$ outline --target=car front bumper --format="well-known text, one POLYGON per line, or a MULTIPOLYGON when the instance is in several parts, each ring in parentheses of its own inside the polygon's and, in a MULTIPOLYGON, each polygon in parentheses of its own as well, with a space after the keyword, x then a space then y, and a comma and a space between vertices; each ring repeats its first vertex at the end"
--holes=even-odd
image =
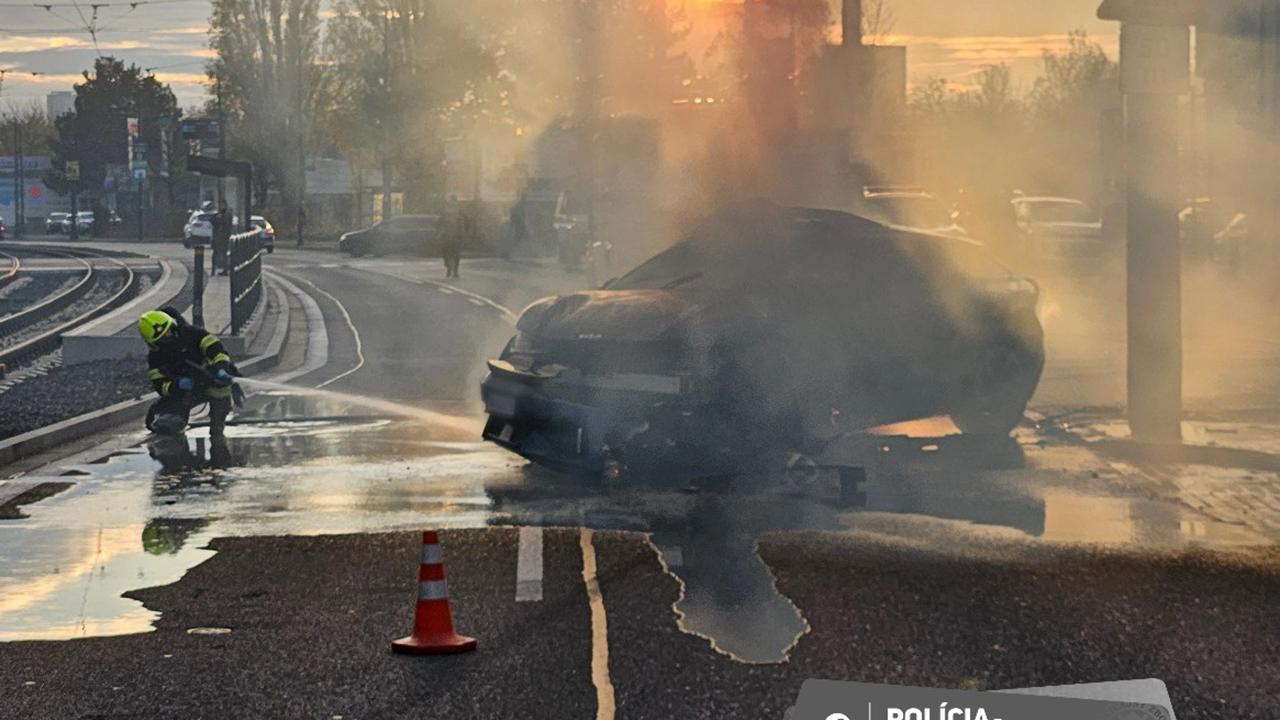
POLYGON ((595 472, 604 468, 609 443, 625 438, 629 430, 643 427, 653 407, 682 399, 682 379, 674 376, 620 374, 590 378, 556 367, 533 370, 520 369, 503 360, 490 360, 488 376, 482 382, 481 393, 489 418, 482 434, 485 439, 533 461, 561 469, 595 472))

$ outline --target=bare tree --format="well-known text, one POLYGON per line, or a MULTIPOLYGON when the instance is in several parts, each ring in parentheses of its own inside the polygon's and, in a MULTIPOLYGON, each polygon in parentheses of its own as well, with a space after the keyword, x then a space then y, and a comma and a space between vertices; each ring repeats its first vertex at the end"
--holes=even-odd
POLYGON ((892 32, 896 24, 897 18, 893 0, 863 0, 862 6, 863 8, 862 27, 865 45, 877 45, 883 43, 892 32))

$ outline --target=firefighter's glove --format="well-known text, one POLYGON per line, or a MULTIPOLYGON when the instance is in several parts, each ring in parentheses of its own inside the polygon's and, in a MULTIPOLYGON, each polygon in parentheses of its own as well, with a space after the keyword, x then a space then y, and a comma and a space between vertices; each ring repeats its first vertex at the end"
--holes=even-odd
POLYGON ((180 391, 187 393, 194 391, 195 383, 191 377, 183 377, 178 380, 177 384, 180 391))
POLYGON ((221 368, 216 371, 214 378, 216 384, 221 387, 229 386, 232 382, 233 378, 226 368, 221 368))

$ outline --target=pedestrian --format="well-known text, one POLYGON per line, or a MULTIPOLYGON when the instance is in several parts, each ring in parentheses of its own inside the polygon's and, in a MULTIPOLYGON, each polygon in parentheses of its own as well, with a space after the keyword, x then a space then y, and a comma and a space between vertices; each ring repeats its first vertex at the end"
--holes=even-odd
POLYGON ((446 271, 446 279, 458 278, 461 252, 466 236, 467 217, 456 197, 451 194, 446 202, 446 207, 441 229, 441 255, 446 271))
POLYGON ((212 220, 211 250, 212 254, 212 274, 229 275, 229 260, 228 255, 230 244, 232 218, 225 202, 221 202, 212 220))
POLYGON ((298 208, 296 220, 296 248, 301 249, 304 243, 304 233, 307 220, 306 212, 304 206, 300 204, 298 208))

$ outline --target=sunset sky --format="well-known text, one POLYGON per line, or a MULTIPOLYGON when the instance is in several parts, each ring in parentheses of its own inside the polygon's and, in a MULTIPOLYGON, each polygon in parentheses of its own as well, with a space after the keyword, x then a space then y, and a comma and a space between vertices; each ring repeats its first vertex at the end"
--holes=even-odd
MULTIPOLYGON (((156 68, 156 75, 172 85, 184 107, 202 100, 202 65, 208 56, 206 31, 209 6, 204 0, 165 0, 165 4, 141 5, 132 10, 120 0, 98 10, 99 37, 96 52, 92 39, 82 29, 86 23, 73 7, 56 7, 51 11, 10 0, 0 0, 0 69, 8 70, 0 94, 0 109, 6 109, 12 101, 43 103, 44 94, 52 90, 68 90, 99 51, 145 67, 156 68)), ((890 0, 897 18, 888 41, 908 45, 912 80, 937 75, 961 85, 985 63, 1007 62, 1014 68, 1017 81, 1025 87, 1035 78, 1042 50, 1064 46, 1067 32, 1080 28, 1090 31, 1112 55, 1116 46, 1116 26, 1095 19, 1098 0, 890 0)), ((690 17, 707 18, 724 13, 699 12, 718 0, 694 0, 690 17)), ((93 19, 88 4, 81 5, 85 20, 93 19)), ((72 0, 47 0, 66 4, 72 0)), ((831 0, 837 11, 840 0, 831 0)))

